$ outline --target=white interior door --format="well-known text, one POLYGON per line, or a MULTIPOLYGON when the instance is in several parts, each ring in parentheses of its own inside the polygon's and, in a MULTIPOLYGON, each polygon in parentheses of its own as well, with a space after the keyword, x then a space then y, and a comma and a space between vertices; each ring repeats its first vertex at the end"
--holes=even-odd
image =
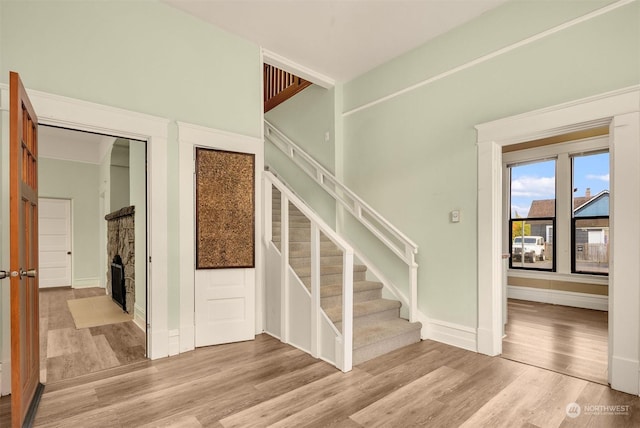
POLYGON ((59 199, 39 198, 39 238, 40 242, 39 251, 39 288, 67 286, 71 286, 71 201, 67 199, 59 199))
MULTIPOLYGON (((199 142, 192 145, 188 168, 192 171, 197 167, 196 154, 199 149, 232 152, 253 155, 254 240, 254 267, 236 267, 209 269, 193 269, 194 289, 194 335, 194 346, 199 347, 254 339, 256 332, 256 289, 258 289, 258 270, 255 266, 260 266, 260 252, 261 192, 262 186, 259 172, 264 164, 262 148, 262 141, 242 136, 205 132, 200 129, 190 129, 180 130, 182 138, 199 142)), ((193 196, 189 206, 195 209, 189 213, 189 220, 193 221, 184 232, 193 233, 197 228, 197 210, 195 210, 196 174, 191 173, 188 180, 193 196)), ((184 241, 188 242, 190 252, 194 249, 198 238, 194 237, 184 241)), ((231 185, 222 179, 221 185, 231 185)), ((194 268, 196 263, 188 262, 194 268)))

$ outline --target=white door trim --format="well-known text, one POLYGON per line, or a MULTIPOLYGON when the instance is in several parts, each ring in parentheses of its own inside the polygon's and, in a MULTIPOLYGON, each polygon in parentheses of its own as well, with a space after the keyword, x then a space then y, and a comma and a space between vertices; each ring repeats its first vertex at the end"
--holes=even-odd
MULTIPOLYGON (((148 296, 149 308, 147 333, 148 337, 148 356, 152 359, 168 356, 168 315, 167 248, 167 170, 168 128, 170 120, 140 113, 32 90, 27 90, 29 96, 38 116, 40 124, 117 136, 148 141, 148 168, 149 222, 149 253, 153 262, 148 264, 149 275, 148 296)), ((0 84, 0 102, 3 111, 8 111, 8 85, 0 84)))
POLYGON ((196 147, 200 147, 255 154, 255 170, 256 174, 255 195, 255 289, 255 305, 256 334, 262 333, 262 302, 263 262, 262 245, 260 245, 262 232, 262 193, 261 172, 264 168, 264 144, 261 139, 200 126, 178 121, 180 210, 179 216, 180 238, 179 248, 180 258, 180 321, 179 348, 171 353, 185 352, 195 348, 195 314, 194 310, 195 282, 195 244, 194 183, 194 155, 196 147))
POLYGON ((502 147, 522 142, 610 124, 611 182, 612 195, 611 210, 611 262, 609 280, 609 370, 611 386, 615 389, 634 394, 640 393, 640 290, 636 287, 640 279, 640 227, 637 217, 640 207, 640 172, 637 166, 640 160, 640 84, 600 95, 483 124, 477 125, 478 141, 478 351, 491 356, 502 353, 502 260, 502 147))

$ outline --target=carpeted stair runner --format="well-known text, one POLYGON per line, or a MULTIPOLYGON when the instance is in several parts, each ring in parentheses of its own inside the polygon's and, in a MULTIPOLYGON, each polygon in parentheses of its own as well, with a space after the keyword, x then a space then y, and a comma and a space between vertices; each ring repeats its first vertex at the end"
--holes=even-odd
MULTIPOLYGON (((421 323, 410 323, 400 317, 401 302, 382 298, 382 283, 366 280, 366 265, 354 265, 354 300, 353 364, 356 365, 394 350, 420 341, 421 323)), ((321 306, 338 330, 342 330, 342 252, 325 236, 321 233, 320 251, 321 255, 320 269, 321 273, 321 306)), ((306 287, 310 289, 310 221, 293 205, 289 203, 289 235, 290 239, 289 260, 291 266, 306 287)), ((272 229, 273 243, 280 249, 281 218, 280 193, 274 190, 272 203, 273 215, 272 229)))

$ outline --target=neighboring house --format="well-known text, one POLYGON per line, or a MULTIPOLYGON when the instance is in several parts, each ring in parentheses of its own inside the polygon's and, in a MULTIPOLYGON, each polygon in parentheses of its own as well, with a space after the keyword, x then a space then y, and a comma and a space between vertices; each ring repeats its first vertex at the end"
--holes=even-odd
MULTIPOLYGON (((528 2, 510 1, 478 18, 357 77, 325 89, 313 86, 268 113, 271 121, 300 144, 348 186, 418 244, 418 308, 430 319, 434 338, 469 349, 479 350, 486 333, 480 326, 479 307, 490 301, 479 298, 479 279, 485 269, 477 243, 481 232, 492 219, 478 215, 478 183, 485 171, 479 168, 475 125, 614 91, 636 91, 640 81, 639 1, 528 2), (460 212, 460 222, 449 221, 452 209, 460 212)), ((194 346, 194 265, 181 262, 193 249, 193 241, 184 247, 181 225, 193 219, 193 206, 184 203, 193 195, 192 158, 181 156, 181 148, 197 146, 198 142, 185 140, 184 123, 197 125, 186 130, 206 128, 243 137, 247 145, 259 146, 263 130, 261 46, 174 9, 163 2, 92 2, 0 1, 0 84, 7 84, 10 69, 20 73, 27 89, 121 109, 131 122, 142 120, 163 125, 167 134, 152 136, 149 168, 152 227, 163 226, 152 234, 151 291, 161 283, 160 292, 150 294, 150 312, 163 321, 151 324, 154 358, 191 350, 194 346)), ((332 204, 316 192, 276 153, 265 147, 266 163, 281 165, 282 175, 332 224, 362 246, 370 246, 332 204)), ((625 332, 616 345, 628 344, 611 359, 634 376, 614 375, 629 381, 620 387, 638 392, 640 321, 613 323, 625 332)), ((0 164, 1 262, 8 260, 8 193, 7 106, 3 98, 0 164)), ((0 361, 8 361, 10 350, 8 327, 8 286, 0 291, 0 361)), ((616 199, 637 207, 640 176, 630 176, 622 194, 616 191, 616 199)), ((640 255, 640 232, 627 230, 628 255, 640 255)), ((632 295, 617 316, 640 314, 640 299, 632 295)), ((637 105, 628 109, 628 120, 637 125, 637 105)), ((262 307, 256 307, 256 333, 261 331, 262 307)), ((630 271, 630 283, 640 283, 640 271, 630 271)), ((615 162, 637 162, 637 157, 619 158, 615 162)), ((9 373, 2 371, 3 388, 9 373)), ((258 249, 257 266, 264 261, 258 249)))
MULTIPOLYGON (((605 190, 597 194, 592 196, 588 187, 584 196, 573 197, 573 218, 599 216, 609 216, 609 191, 605 190)), ((600 227, 589 227, 590 232, 583 228, 576 231, 575 244, 593 243, 604 243, 608 242, 608 227, 604 228, 600 227), (601 235, 601 239, 596 237, 601 235)), ((546 199, 544 200, 533 200, 528 213, 528 219, 544 218, 555 217, 555 199, 546 199)), ((530 222, 530 235, 544 237, 547 244, 553 243, 553 226, 542 224, 534 222, 530 222)))

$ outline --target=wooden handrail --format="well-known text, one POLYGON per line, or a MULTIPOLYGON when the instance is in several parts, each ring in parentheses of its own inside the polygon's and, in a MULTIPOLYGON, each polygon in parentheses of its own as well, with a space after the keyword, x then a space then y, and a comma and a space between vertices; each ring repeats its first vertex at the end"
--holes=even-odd
POLYGON ((311 85, 311 82, 268 64, 264 64, 263 78, 264 80, 264 112, 267 112, 293 96, 307 87, 311 85))

